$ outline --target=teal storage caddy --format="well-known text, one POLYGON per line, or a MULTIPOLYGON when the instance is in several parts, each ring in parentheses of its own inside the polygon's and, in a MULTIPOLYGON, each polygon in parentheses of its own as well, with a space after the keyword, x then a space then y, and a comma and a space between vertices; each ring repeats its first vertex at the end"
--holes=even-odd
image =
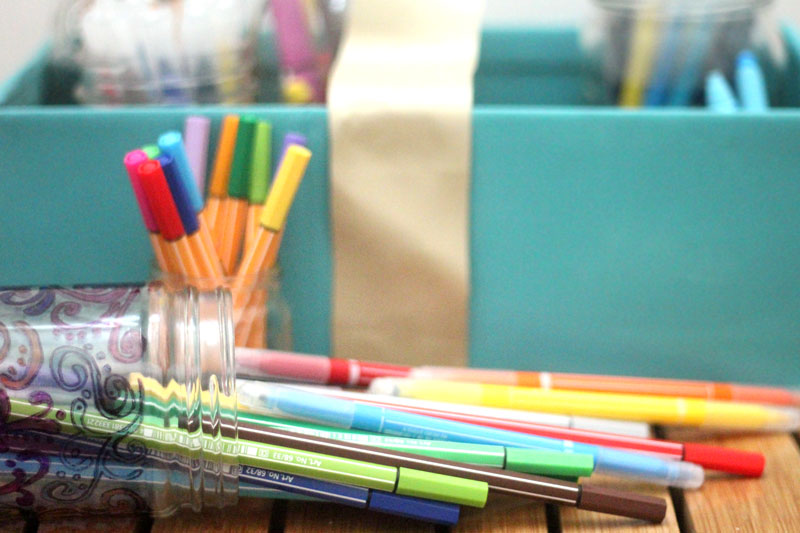
MULTIPOLYGON (((800 385, 800 110, 782 107, 764 115, 716 116, 702 109, 631 111, 582 105, 583 62, 575 30, 486 31, 475 88, 471 206, 470 364, 477 366, 679 377, 800 385)), ((47 89, 44 56, 38 57, 0 89, 0 229, 0 285, 140 282, 150 276, 152 256, 121 162, 124 152, 180 126, 188 113, 209 115, 215 135, 224 114, 244 111, 271 120, 276 137, 293 130, 306 134, 313 158, 290 215, 282 257, 284 289, 294 317, 295 348, 306 353, 328 353, 332 270, 328 214, 327 121, 325 108, 258 105, 245 107, 95 109, 39 105, 47 89)), ((786 70, 779 86, 787 103, 798 86, 797 75, 786 70)))

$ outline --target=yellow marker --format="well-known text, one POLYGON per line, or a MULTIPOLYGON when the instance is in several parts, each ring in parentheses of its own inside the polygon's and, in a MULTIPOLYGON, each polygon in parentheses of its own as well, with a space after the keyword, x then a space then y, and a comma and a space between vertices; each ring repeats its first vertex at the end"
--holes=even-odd
POLYGON ((645 6, 636 13, 636 20, 632 38, 628 53, 628 58, 619 100, 620 107, 642 107, 646 86, 649 80, 654 61, 655 51, 659 35, 658 13, 655 6, 645 6))
POLYGON ((391 393, 403 397, 523 410, 636 421, 661 424, 695 426, 710 426, 722 428, 757 430, 796 430, 800 424, 800 412, 794 409, 765 407, 757 404, 715 401, 699 399, 643 395, 585 392, 433 380, 409 379, 376 379, 369 389, 374 392, 391 393))

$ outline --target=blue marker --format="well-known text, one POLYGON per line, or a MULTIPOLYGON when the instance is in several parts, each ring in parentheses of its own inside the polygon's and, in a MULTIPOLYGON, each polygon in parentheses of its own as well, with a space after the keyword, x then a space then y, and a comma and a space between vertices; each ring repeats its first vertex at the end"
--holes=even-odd
POLYGON ((691 104, 695 89, 706 61, 713 34, 713 27, 709 15, 705 15, 702 20, 695 22, 697 26, 689 42, 685 60, 676 80, 675 86, 668 100, 668 106, 687 106, 691 104))
POLYGON ((197 186, 194 175, 188 160, 181 134, 176 131, 170 131, 161 135, 158 140, 159 149, 174 160, 177 169, 177 173, 183 184, 184 189, 188 196, 195 213, 203 210, 203 199, 197 186))
POLYGON ((174 159, 168 155, 161 155, 157 159, 161 166, 180 217, 184 229, 187 236, 193 235, 199 228, 199 224, 197 216, 194 210, 187 190, 183 181, 180 177, 178 169, 174 159))
POLYGON ((739 107, 733 90, 721 72, 714 70, 707 76, 705 85, 706 107, 712 111, 719 113, 735 113, 739 107))
POLYGON ((768 110, 769 105, 764 76, 756 57, 750 50, 744 50, 737 56, 735 78, 736 88, 740 98, 743 110, 749 112, 763 112, 768 110))
POLYGON ((662 106, 666 103, 669 92, 672 72, 675 60, 676 50, 678 47, 678 38, 681 32, 682 23, 679 17, 674 13, 667 29, 665 37, 663 38, 658 57, 655 65, 652 80, 646 93, 644 105, 647 107, 662 106))
POLYGON ((663 460, 653 456, 618 450, 611 448, 520 433, 447 420, 334 398, 287 387, 257 382, 240 382, 239 399, 243 405, 256 411, 286 418, 306 420, 348 429, 355 429, 396 436, 474 443, 591 454, 595 457, 595 471, 607 473, 623 477, 639 479, 654 483, 685 488, 695 488, 701 486, 704 476, 702 468, 696 465, 684 462, 663 460))

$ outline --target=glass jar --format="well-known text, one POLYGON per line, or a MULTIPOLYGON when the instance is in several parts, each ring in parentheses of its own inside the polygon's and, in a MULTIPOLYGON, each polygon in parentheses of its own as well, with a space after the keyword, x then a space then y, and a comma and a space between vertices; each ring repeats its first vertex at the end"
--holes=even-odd
POLYGON ((589 67, 587 99, 590 103, 619 105, 624 107, 685 106, 700 104, 704 99, 704 85, 707 74, 715 69, 732 78, 737 55, 747 48, 765 56, 767 37, 762 24, 769 0, 594 0, 594 15, 582 34, 589 67))
POLYGON ((27 509, 43 516, 145 512, 164 517, 181 507, 221 507, 235 504, 238 498, 238 455, 223 445, 236 439, 237 420, 231 296, 226 290, 200 291, 188 286, 175 291, 160 282, 142 286, 118 286, 0 290, 0 458, 0 507, 27 509))
POLYGON ((179 105, 213 103, 251 103, 257 86, 254 78, 258 33, 267 0, 187 0, 179 4, 146 0, 64 0, 57 12, 53 48, 53 64, 65 72, 77 72, 79 77, 73 93, 79 102, 96 105, 145 104, 179 105))

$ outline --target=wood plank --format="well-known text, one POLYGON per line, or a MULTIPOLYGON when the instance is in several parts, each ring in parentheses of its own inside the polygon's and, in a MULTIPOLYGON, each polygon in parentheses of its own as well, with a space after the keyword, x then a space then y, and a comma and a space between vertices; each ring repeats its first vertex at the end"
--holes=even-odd
POLYGON ((739 435, 727 435, 681 429, 667 431, 667 437, 676 440, 700 442, 765 453, 766 461, 765 472, 761 479, 741 478, 707 471, 706 482, 700 490, 684 491, 687 513, 695 531, 731 531, 746 532, 750 531, 795 532, 800 524, 800 485, 797 481, 800 477, 800 449, 791 434, 739 435))
POLYGON ((145 516, 120 516, 116 517, 100 516, 93 517, 53 518, 43 517, 39 519, 37 533, 106 533, 110 532, 119 533, 136 533, 145 529, 145 524, 149 523, 149 518, 145 516))
POLYGON ((190 510, 182 510, 170 517, 154 520, 151 533, 202 533, 206 532, 223 533, 249 533, 264 532, 268 530, 273 502, 266 499, 260 499, 242 498, 236 506, 223 509, 206 509, 199 513, 195 513, 190 510))
POLYGON ((434 526, 418 521, 376 512, 352 508, 330 503, 289 502, 284 528, 284 533, 317 533, 321 531, 328 533, 364 533, 368 532, 427 533, 434 533, 434 526))
POLYGON ((680 532, 671 497, 667 488, 644 483, 605 476, 591 476, 591 483, 602 486, 606 486, 652 496, 663 498, 667 501, 667 512, 664 521, 658 525, 628 518, 583 510, 572 507, 561 507, 560 513, 562 529, 564 533, 591 531, 599 533, 603 532, 626 533, 676 533, 680 532))
POLYGON ((451 529, 451 533, 501 532, 506 533, 518 532, 531 533, 544 533, 548 531, 544 504, 536 503, 513 497, 491 495, 484 509, 462 507, 459 523, 451 529))

